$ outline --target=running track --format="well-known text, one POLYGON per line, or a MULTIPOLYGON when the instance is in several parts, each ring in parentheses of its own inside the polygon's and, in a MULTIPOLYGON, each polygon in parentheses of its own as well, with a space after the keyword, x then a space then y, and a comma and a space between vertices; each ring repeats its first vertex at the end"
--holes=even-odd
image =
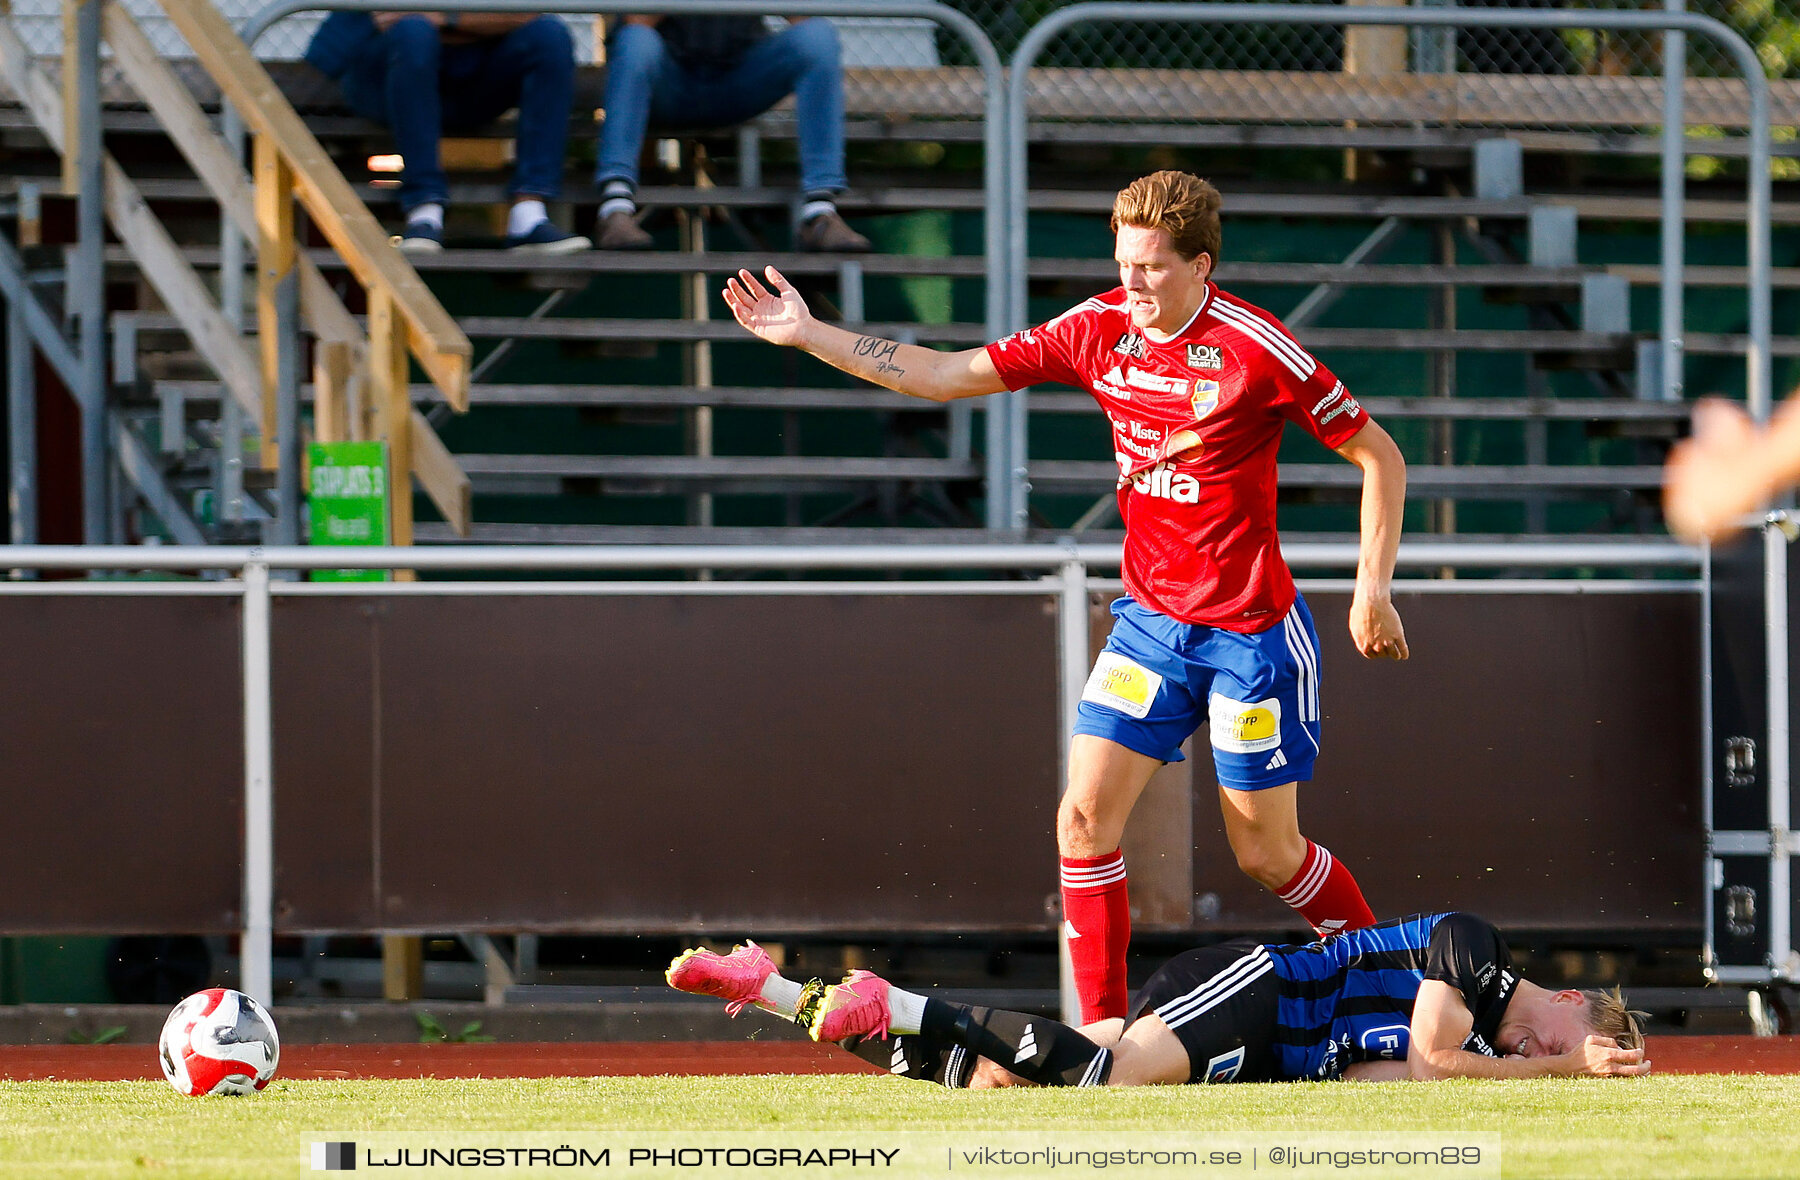
MULTIPOLYGON (((657 1075, 717 1076, 777 1073, 800 1074, 880 1072, 873 1066, 834 1048, 803 1042, 550 1043, 293 1045, 283 1047, 279 1071, 283 1079, 648 1076, 657 1075)), ((1651 1038, 1650 1055, 1658 1073, 1800 1074, 1800 1037, 1684 1036, 1651 1038)), ((0 1080, 125 1080, 161 1078, 154 1046, 133 1044, 88 1046, 42 1045, 0 1046, 0 1080)))

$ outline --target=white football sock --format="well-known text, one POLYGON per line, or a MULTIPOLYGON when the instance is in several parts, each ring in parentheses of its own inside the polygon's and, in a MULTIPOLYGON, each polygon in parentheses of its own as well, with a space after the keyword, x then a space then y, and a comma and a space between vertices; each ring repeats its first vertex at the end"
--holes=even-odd
POLYGON ((406 215, 407 224, 423 222, 438 230, 443 228, 445 211, 443 203, 429 202, 414 207, 406 215))
POLYGON ((771 973, 763 983, 758 1006, 766 1010, 791 1019, 796 1015, 798 1003, 802 993, 802 985, 785 978, 778 973, 771 973))
POLYGON ((895 1035, 918 1035, 922 1030, 922 1023, 927 997, 890 986, 888 997, 890 1016, 890 1032, 895 1035))
POLYGON ((539 224, 548 220, 547 212, 543 201, 536 199, 524 199, 516 202, 510 207, 507 231, 510 237, 518 237, 526 235, 539 224))

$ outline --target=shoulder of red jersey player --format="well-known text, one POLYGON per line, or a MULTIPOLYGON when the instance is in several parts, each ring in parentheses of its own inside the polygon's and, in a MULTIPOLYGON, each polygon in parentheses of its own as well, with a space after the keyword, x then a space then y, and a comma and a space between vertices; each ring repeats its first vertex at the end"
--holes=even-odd
POLYGON ((1209 297, 1201 312, 1203 323, 1196 323, 1195 327, 1211 334, 1222 334, 1251 355, 1265 356, 1288 369, 1300 380, 1307 380, 1318 370, 1318 363, 1274 315, 1230 294, 1215 285, 1209 285, 1209 297))

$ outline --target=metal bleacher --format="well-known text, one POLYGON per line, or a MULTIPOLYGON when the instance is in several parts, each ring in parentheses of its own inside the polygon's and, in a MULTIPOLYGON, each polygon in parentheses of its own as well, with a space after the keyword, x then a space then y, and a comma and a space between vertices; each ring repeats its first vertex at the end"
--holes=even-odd
MULTIPOLYGON (((1365 374, 1353 387, 1407 447, 1412 496, 1443 502, 1508 501, 1525 505, 1525 531, 1545 532, 1551 503, 1604 502, 1597 532, 1653 530, 1661 453, 1685 426, 1686 406, 1651 397, 1639 364, 1648 338, 1630 323, 1629 292, 1656 283, 1653 266, 1578 264, 1574 237, 1541 249, 1539 226, 1649 223, 1659 215, 1653 191, 1519 186, 1497 197, 1470 162, 1473 145, 1503 137, 1534 151, 1634 154, 1653 143, 1660 83, 1655 78, 1478 76, 1455 81, 1275 71, 1044 69, 1034 83, 1032 140, 1043 159, 1029 197, 1033 217, 1058 227, 1029 263, 1035 313, 1072 302, 1117 280, 1105 251, 1058 252, 1103 218, 1128 169, 1119 145, 1157 145, 1180 165, 1208 171, 1205 150, 1384 150, 1403 162, 1372 183, 1238 182, 1223 176, 1227 249, 1219 280, 1279 313, 1329 365, 1365 374), (1296 223, 1330 227, 1355 249, 1311 260, 1234 255, 1233 241, 1269 242, 1296 223), (1463 455, 1455 442, 1463 428, 1518 431, 1509 458, 1463 455), (1509 357, 1517 377, 1497 386, 1457 379, 1458 358, 1509 357), (1550 440, 1568 430, 1611 445, 1557 449, 1550 440), (1403 397, 1368 375, 1400 373, 1403 397), (1179 120, 1178 110, 1233 111, 1179 120)), ((849 135, 866 157, 841 207, 865 226, 911 212, 940 215, 944 254, 802 255, 787 247, 793 193, 778 157, 793 125, 781 108, 743 134, 688 136, 679 163, 641 193, 664 240, 656 253, 521 259, 478 246, 482 225, 453 221, 451 250, 411 259, 475 345, 469 419, 453 422, 430 384, 412 390, 473 484, 475 541, 792 540, 840 531, 874 539, 980 527, 980 408, 939 406, 851 385, 809 360, 773 356, 733 325, 715 293, 727 274, 772 263, 798 282, 818 312, 870 333, 959 349, 987 340, 977 292, 988 264, 956 229, 985 210, 978 165, 943 167, 943 146, 909 161, 885 146, 980 142, 980 78, 960 66, 928 70, 850 69, 847 84, 849 135), (931 284, 938 314, 920 315, 919 283, 931 284)), ((219 385, 140 283, 138 308, 114 313, 119 403, 178 494, 197 495, 215 479, 219 385)), ((1079 418, 1095 414, 1084 393, 1042 389, 1031 398, 1033 529, 1101 537, 1117 525, 1103 504, 1117 472, 1079 418)), ((161 210, 194 267, 216 273, 221 254, 206 191, 160 141, 160 127, 115 79, 104 118, 109 138, 130 141, 140 191, 161 210)), ((377 215, 392 215, 393 185, 364 165, 385 134, 346 113, 307 66, 276 61, 271 73, 377 215)), ((1340 505, 1358 484, 1356 469, 1295 446, 1281 469, 1286 501, 1340 505)), ((1741 122, 1725 83, 1690 79, 1689 118, 1728 127, 1741 122)), ((490 170, 452 173, 452 207, 473 211, 502 199, 501 179, 490 170)), ((571 166, 562 215, 588 228, 598 196, 582 166, 571 166)), ((1690 356, 1742 355, 1742 336, 1699 332, 1686 339, 1690 356)), ((13 182, 54 176, 53 157, 15 148, 13 182)), ((1692 268, 1695 288, 1742 287, 1742 267, 1692 268)), ((1694 200, 1691 222, 1742 220, 1741 203, 1694 200)), ((28 146, 35 130, 17 106, 0 105, 0 131, 28 146)), ((1777 83, 1775 122, 1800 123, 1800 87, 1777 83)), ((454 541, 456 529, 421 518, 420 541, 454 541)), ((578 107, 595 106, 599 70, 586 68, 578 107)), ((130 283, 134 265, 117 249, 108 260, 116 282, 130 283)), ((218 106, 204 75, 183 75, 204 105, 218 106)), ((343 266, 330 249, 309 254, 329 278, 343 266)), ((1776 225, 1800 224, 1800 204, 1777 203, 1776 225)), ((1776 356, 1800 356, 1800 339, 1776 338, 1776 356)), ((1800 287, 1799 269, 1777 271, 1777 288, 1800 287)), ((1453 509, 1433 519, 1454 532, 1453 509)))

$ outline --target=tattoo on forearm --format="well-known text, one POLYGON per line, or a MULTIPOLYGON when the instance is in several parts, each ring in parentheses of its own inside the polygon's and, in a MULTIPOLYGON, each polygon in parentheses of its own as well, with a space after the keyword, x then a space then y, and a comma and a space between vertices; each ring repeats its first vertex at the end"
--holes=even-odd
POLYGON ((858 357, 868 358, 875 362, 874 371, 875 375, 897 378, 905 375, 906 370, 892 363, 892 359, 896 354, 900 343, 870 336, 861 336, 853 344, 853 354, 858 357))
POLYGON ((899 346, 898 342, 870 336, 863 336, 858 338, 853 347, 854 355, 861 357, 867 357, 883 363, 893 357, 899 346))

